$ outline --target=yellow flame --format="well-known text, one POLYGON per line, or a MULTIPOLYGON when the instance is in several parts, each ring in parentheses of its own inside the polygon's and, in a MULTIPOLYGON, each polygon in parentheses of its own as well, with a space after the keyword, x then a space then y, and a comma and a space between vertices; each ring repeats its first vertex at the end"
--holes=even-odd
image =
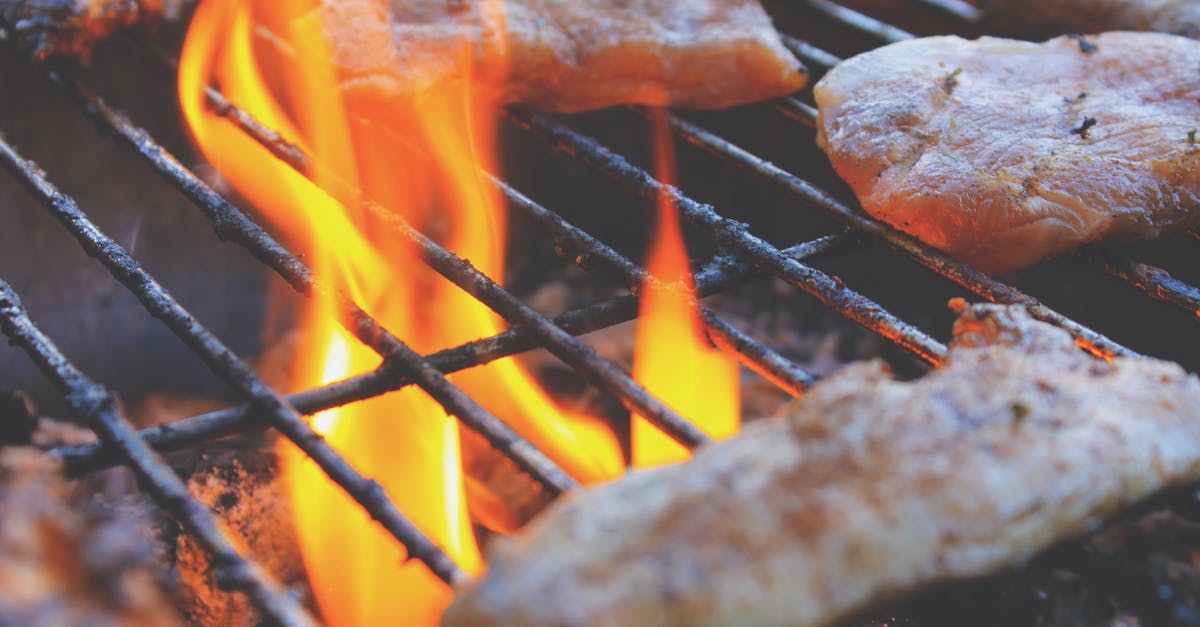
MULTIPOLYGON (((478 171, 493 167, 495 107, 486 90, 472 90, 475 67, 470 41, 460 41, 452 62, 461 79, 411 99, 381 90, 349 91, 325 31, 332 6, 369 26, 353 33, 383 60, 396 58, 386 23, 388 4, 375 0, 348 0, 335 4, 271 0, 204 0, 196 10, 181 57, 179 91, 183 113, 206 159, 306 255, 318 281, 346 293, 415 350, 427 352, 502 331, 502 322, 479 302, 430 272, 410 243, 363 208, 363 198, 370 198, 421 227, 439 231, 441 242, 496 279, 503 275, 504 205, 478 171), (204 88, 218 84, 229 100, 306 151, 311 159, 306 177, 290 169, 238 128, 205 107, 204 88)), ((452 593, 420 563, 405 563, 404 549, 294 447, 285 443, 279 450, 310 581, 325 620, 333 625, 434 624, 452 593)), ((457 422, 419 389, 406 390, 317 415, 312 425, 362 473, 377 479, 406 516, 471 574, 483 568, 467 514, 457 422)), ((593 483, 620 475, 623 461, 616 440, 596 419, 563 414, 515 361, 510 359, 455 375, 452 379, 580 480, 593 483)), ((306 388, 378 367, 380 358, 335 325, 335 303, 319 297, 302 326, 308 349, 298 357, 296 388, 306 388)), ((503 32, 503 4, 486 1, 481 16, 490 32, 503 32)))
MULTIPOLYGON (((643 386, 714 439, 725 439, 737 432, 740 422, 738 368, 736 360, 711 347, 706 337, 694 298, 694 286, 675 206, 669 194, 664 190, 659 192, 657 233, 647 260, 647 271, 663 283, 646 282, 640 294, 640 308, 633 375, 643 386)), ((641 469, 685 460, 689 457, 687 450, 641 416, 634 416, 631 439, 633 465, 641 469)), ((663 112, 658 110, 654 118, 658 179, 666 185, 675 182, 673 142, 663 112)))

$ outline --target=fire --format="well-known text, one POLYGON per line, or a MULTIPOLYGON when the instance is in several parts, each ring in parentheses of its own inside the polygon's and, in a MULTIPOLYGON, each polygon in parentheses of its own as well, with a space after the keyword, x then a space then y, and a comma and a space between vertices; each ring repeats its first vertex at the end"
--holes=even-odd
MULTIPOLYGON (((349 91, 325 33, 329 7, 352 12, 360 36, 386 61, 394 44, 386 24, 387 2, 351 0, 319 5, 313 0, 204 0, 196 10, 182 54, 178 86, 183 112, 201 151, 231 185, 301 249, 319 282, 348 294, 389 330, 423 353, 502 331, 502 322, 480 303, 426 268, 414 247, 363 209, 366 198, 402 215, 496 280, 503 276, 505 204, 479 173, 493 170, 495 109, 487 83, 503 73, 502 64, 480 67, 473 63, 471 41, 461 41, 446 61, 464 78, 408 101, 383 89, 349 91), (300 147, 311 157, 307 172, 297 172, 204 104, 204 88, 217 84, 229 100, 300 147)), ((284 444, 279 451, 308 574, 324 619, 331 624, 434 624, 453 593, 421 564, 405 562, 405 550, 293 446, 284 444)), ((475 575, 484 568, 469 521, 457 422, 420 390, 410 389, 317 415, 311 424, 361 472, 378 480, 402 512, 467 572, 475 575)), ((512 359, 455 375, 452 379, 583 483, 612 479, 624 471, 617 439, 595 419, 563 413, 512 359)), ((335 304, 318 297, 303 326, 306 352, 298 356, 296 388, 306 388, 378 367, 380 358, 334 324, 335 304)), ((503 32, 503 5, 495 0, 484 3, 481 18, 488 32, 503 32)), ((503 59, 503 45, 492 56, 503 59)))
MULTIPOLYGON (((662 283, 646 282, 641 291, 633 376, 652 393, 715 439, 725 439, 737 432, 740 421, 738 371, 736 360, 711 347, 706 337, 695 301, 694 287, 677 211, 666 189, 659 192, 657 233, 647 261, 647 271, 662 283)), ((689 457, 688 451, 642 417, 634 416, 631 436, 633 464, 641 469, 684 460, 689 457)), ((657 110, 654 121, 659 181, 670 185, 676 181, 674 147, 663 111, 657 110)))

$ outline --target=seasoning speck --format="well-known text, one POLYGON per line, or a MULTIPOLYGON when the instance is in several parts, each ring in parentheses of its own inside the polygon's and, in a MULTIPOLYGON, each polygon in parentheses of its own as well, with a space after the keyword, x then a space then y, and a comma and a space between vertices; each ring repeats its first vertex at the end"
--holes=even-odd
POLYGON ((1085 117, 1080 126, 1069 130, 1070 133, 1079 135, 1082 139, 1088 139, 1088 134, 1090 129, 1098 124, 1098 119, 1091 117, 1085 117))
POLYGON ((1077 43, 1081 52, 1085 54, 1091 54, 1097 51, 1098 47, 1084 36, 1081 34, 1072 34, 1068 36, 1077 43))
POLYGON ((958 76, 962 74, 964 70, 962 67, 958 67, 947 75, 942 82, 942 88, 947 93, 951 93, 958 84, 958 76))

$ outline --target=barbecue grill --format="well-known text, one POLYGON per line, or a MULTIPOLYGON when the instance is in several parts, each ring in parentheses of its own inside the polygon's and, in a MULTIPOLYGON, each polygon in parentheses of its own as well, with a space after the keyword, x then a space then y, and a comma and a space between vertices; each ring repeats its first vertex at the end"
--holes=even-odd
MULTIPOLYGON (((70 474, 78 475, 117 464, 131 466, 158 504, 178 518, 212 555, 214 573, 225 588, 246 592, 270 620, 291 626, 311 622, 300 603, 221 535, 213 517, 157 455, 268 426, 294 442, 416 558, 449 585, 464 578, 456 564, 408 522, 372 479, 361 475, 310 428, 302 417, 416 384, 553 495, 573 489, 577 484, 546 457, 443 376, 533 349, 547 349, 593 384, 691 449, 709 440, 700 430, 637 384, 624 368, 600 356, 576 336, 636 318, 638 287, 650 278, 642 267, 596 235, 524 193, 514 177, 487 174, 517 217, 536 226, 558 251, 590 273, 609 275, 629 288, 628 293, 548 318, 394 213, 367 200, 367 210, 419 248, 429 266, 502 316, 512 328, 498 335, 426 355, 418 354, 347 298, 337 295, 342 325, 384 359, 378 370, 288 396, 272 390, 233 350, 183 306, 112 237, 99 228, 78 203, 53 185, 54 173, 43 172, 0 135, 0 162, 111 275, 241 397, 241 405, 138 431, 126 420, 114 394, 79 370, 34 323, 12 286, 0 280, 0 326, 60 390, 71 410, 100 434, 100 444, 56 449, 70 474)), ((1081 347, 1099 356, 1151 354, 1200 369, 1200 290, 1196 273, 1197 232, 1141 248, 1087 250, 1016 275, 1014 284, 991 278, 868 217, 822 163, 811 142, 817 114, 808 93, 730 113, 677 113, 666 118, 677 140, 690 147, 681 172, 684 182, 666 189, 688 224, 706 241, 707 261, 695 274, 701 297, 720 293, 771 276, 795 288, 795 298, 812 298, 891 343, 907 366, 937 364, 947 350, 936 334, 923 329, 945 327, 942 302, 915 300, 913 287, 876 279, 843 260, 852 257, 867 259, 866 268, 904 267, 903 280, 933 284, 933 293, 1026 305, 1034 317, 1068 330, 1081 347), (723 178, 790 209, 784 217, 699 200, 687 190, 687 159, 707 161, 723 178), (807 221, 828 229, 824 235, 797 242, 769 242, 761 225, 783 220, 807 221), (753 134, 754 127, 804 140, 751 152, 725 136, 753 134), (1059 291, 1060 281, 1106 285, 1106 302, 1059 291), (1144 259, 1176 266, 1184 281, 1144 259)), ((136 154, 203 212, 221 239, 241 247, 306 297, 323 290, 303 261, 88 85, 89 70, 69 64, 38 64, 49 80, 103 131, 136 154)), ((652 113, 639 107, 568 119, 515 108, 504 112, 512 132, 554 158, 595 170, 630 199, 653 199, 665 188, 632 157, 582 130, 606 120, 638 129, 652 113)), ((787 44, 818 77, 844 55, 912 36, 906 30, 827 0, 798 0, 772 8, 787 44)), ((782 390, 798 395, 816 378, 770 345, 730 323, 719 311, 703 306, 702 319, 712 342, 782 390)), ((899 9, 876 8, 879 14, 923 34, 951 30, 969 35, 979 33, 977 9, 956 0, 909 0, 899 9)), ((211 88, 208 104, 301 173, 308 170, 308 156, 211 88)), ((174 60, 149 41, 133 41, 169 75, 174 60)))

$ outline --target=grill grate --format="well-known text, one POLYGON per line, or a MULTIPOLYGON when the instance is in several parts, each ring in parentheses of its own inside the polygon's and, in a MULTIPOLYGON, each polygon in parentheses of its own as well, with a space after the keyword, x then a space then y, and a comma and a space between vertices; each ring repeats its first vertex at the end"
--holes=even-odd
MULTIPOLYGON (((577 484, 543 454, 446 379, 444 375, 537 348, 545 348, 682 443, 693 447, 708 440, 703 433, 637 384, 621 366, 600 357, 576 336, 637 317, 637 288, 649 278, 644 269, 580 227, 534 201, 497 176, 487 175, 513 208, 534 223, 587 271, 600 269, 617 277, 631 292, 548 319, 396 215, 368 201, 366 208, 418 245, 431 267, 504 317, 513 328, 497 335, 421 357, 347 298, 340 297, 340 323, 384 359, 377 370, 296 394, 280 396, 205 328, 35 167, 0 137, 0 160, 88 251, 242 397, 243 405, 136 432, 121 415, 113 395, 78 371, 34 325, 12 289, 0 281, 0 327, 63 390, 72 409, 100 431, 102 444, 56 449, 73 475, 117 464, 131 465, 160 504, 178 516, 209 550, 223 582, 250 595, 266 616, 284 625, 309 622, 299 604, 220 536, 213 518, 153 452, 176 450, 267 424, 295 442, 437 576, 451 584, 463 577, 457 566, 403 517, 374 481, 360 475, 304 423, 305 416, 416 384, 554 495, 572 489, 577 484)), ((928 364, 936 364, 946 352, 942 343, 810 263, 879 243, 988 301, 1025 304, 1034 316, 1065 329, 1087 350, 1102 356, 1137 353, 1054 310, 1019 289, 993 279, 875 221, 817 185, 744 149, 689 120, 672 114, 666 119, 677 137, 840 223, 845 230, 781 250, 676 187, 666 188, 685 218, 716 245, 721 253, 695 275, 700 297, 723 292, 762 276, 776 276, 928 364)), ((136 153, 207 215, 220 239, 240 245, 304 295, 322 290, 302 261, 188 169, 149 135, 107 104, 78 78, 78 67, 58 67, 46 73, 91 118, 136 153)), ((643 169, 558 118, 514 108, 506 116, 516 126, 572 159, 603 173, 636 197, 654 198, 664 186, 643 169)), ((704 307, 701 316, 713 342, 783 390, 796 394, 812 383, 813 375, 704 307)), ((1111 253, 1093 251, 1079 254, 1089 268, 1120 278, 1157 301, 1200 315, 1200 290, 1153 266, 1111 253)), ((909 38, 911 33, 827 0, 795 0, 797 7, 884 43, 909 38)), ((308 171, 309 158, 210 88, 209 104, 301 173, 308 171)), ((956 20, 969 29, 979 20, 975 7, 955 0, 908 0, 911 4, 956 20)), ((839 62, 839 57, 801 39, 785 35, 785 43, 818 74, 839 62)), ((773 103, 778 114, 795 123, 814 126, 817 112, 807 99, 796 96, 773 103)), ((174 60, 150 46, 146 51, 173 69, 174 60)), ((646 118, 648 111, 631 107, 633 114, 646 118)))

